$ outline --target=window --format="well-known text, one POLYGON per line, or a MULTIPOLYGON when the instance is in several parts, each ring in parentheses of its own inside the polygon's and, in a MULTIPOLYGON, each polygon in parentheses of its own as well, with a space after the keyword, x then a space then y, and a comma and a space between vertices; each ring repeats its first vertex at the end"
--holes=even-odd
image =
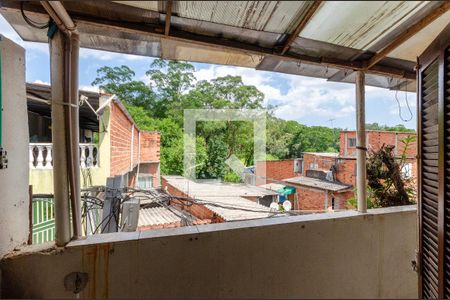
POLYGON ((335 207, 335 199, 333 196, 332 201, 332 208, 334 211, 335 207))
POLYGON ((348 138, 348 147, 356 147, 356 138, 348 138))
POLYGON ((310 170, 317 170, 318 168, 318 164, 314 162, 312 163, 310 163, 310 170))

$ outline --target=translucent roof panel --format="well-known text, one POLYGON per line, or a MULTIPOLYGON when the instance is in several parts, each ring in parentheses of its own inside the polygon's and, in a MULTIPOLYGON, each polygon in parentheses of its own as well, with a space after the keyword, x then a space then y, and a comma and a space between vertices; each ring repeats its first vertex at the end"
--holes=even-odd
POLYGON ((427 5, 428 1, 338 1, 325 1, 321 6, 317 12, 299 36, 311 39, 362 50, 367 50, 374 44, 394 30, 409 18, 413 16, 427 5))

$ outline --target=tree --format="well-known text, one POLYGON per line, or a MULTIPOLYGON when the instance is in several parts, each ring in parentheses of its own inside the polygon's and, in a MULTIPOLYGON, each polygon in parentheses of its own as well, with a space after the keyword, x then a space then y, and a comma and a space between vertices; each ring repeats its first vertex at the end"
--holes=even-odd
POLYGON ((121 65, 123 66, 110 68, 112 67, 105 66, 97 70, 97 76, 91 85, 95 85, 109 93, 114 94, 126 104, 134 106, 140 106, 152 111, 155 104, 155 95, 149 86, 145 85, 143 82, 134 80, 135 72, 127 66, 121 65))
POLYGON ((193 85, 195 78, 193 73, 195 70, 194 66, 190 63, 177 61, 168 61, 160 59, 157 59, 151 64, 150 69, 146 73, 150 80, 150 85, 157 95, 157 101, 155 105, 155 116, 160 117, 167 117, 169 116, 175 119, 180 123, 182 121, 183 99, 182 101, 183 96, 193 85))
POLYGON ((415 130, 406 128, 403 124, 399 124, 394 126, 380 125, 377 123, 368 123, 370 124, 366 124, 366 130, 376 130, 387 131, 406 132, 415 132, 415 130))

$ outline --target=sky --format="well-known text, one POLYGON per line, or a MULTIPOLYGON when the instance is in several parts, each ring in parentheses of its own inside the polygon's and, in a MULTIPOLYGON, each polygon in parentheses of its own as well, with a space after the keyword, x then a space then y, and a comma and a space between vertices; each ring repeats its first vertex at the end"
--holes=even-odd
MULTIPOLYGON (((197 80, 207 80, 226 75, 240 75, 245 84, 254 85, 265 94, 265 104, 276 105, 275 115, 280 118, 288 120, 295 120, 310 127, 318 125, 348 129, 354 129, 356 121, 355 114, 355 88, 353 84, 328 82, 324 79, 321 79, 263 71, 258 71, 253 69, 209 64, 193 63, 196 70, 194 74, 197 80)), ((416 98, 414 93, 396 92, 384 89, 366 86, 366 123, 376 122, 382 125, 392 125, 402 124, 408 128, 416 129, 416 98), (407 101, 408 101, 412 114, 407 110, 407 101), (399 106, 397 99, 400 104, 402 118, 399 114, 399 106), (412 119, 407 122, 402 121, 412 119)), ((136 79, 148 82, 145 74, 154 58, 86 49, 80 49, 80 89, 91 90, 99 90, 90 84, 96 77, 96 70, 103 66, 116 66, 127 65, 135 71, 136 79)), ((0 14, 0 33, 26 48, 26 81, 34 83, 49 83, 50 79, 48 44, 24 42, 0 14)))

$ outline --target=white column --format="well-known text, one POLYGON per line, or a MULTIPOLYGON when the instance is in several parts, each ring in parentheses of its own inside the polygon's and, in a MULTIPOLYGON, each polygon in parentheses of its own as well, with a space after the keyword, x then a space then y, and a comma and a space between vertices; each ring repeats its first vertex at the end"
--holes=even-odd
POLYGON ((47 167, 49 168, 53 168, 53 144, 47 147, 47 167))
POLYGON ((94 146, 91 144, 90 144, 87 146, 88 150, 88 156, 86 161, 87 163, 87 167, 93 167, 94 165, 93 166, 94 159, 93 152, 94 146))
POLYGON ((45 162, 45 169, 51 169, 52 167, 52 145, 46 145, 42 147, 44 148, 42 149, 46 149, 47 155, 46 153, 45 162))
POLYGON ((87 163, 86 159, 85 150, 86 146, 85 145, 81 145, 79 146, 80 150, 79 149, 80 153, 80 166, 81 168, 85 168, 87 167, 87 163))
POLYGON ((30 169, 34 169, 35 168, 34 163, 34 154, 33 156, 34 145, 29 145, 29 165, 30 169))
POLYGON ((367 212, 366 193, 366 145, 365 122, 365 75, 363 71, 356 71, 356 118, 357 140, 357 146, 356 150, 357 154, 357 191, 358 205, 357 207, 359 212, 365 213, 367 212))
POLYGON ((44 146, 40 145, 37 145, 38 152, 37 159, 37 164, 36 168, 42 169, 43 168, 44 168, 43 162, 44 162, 43 152, 44 146))

